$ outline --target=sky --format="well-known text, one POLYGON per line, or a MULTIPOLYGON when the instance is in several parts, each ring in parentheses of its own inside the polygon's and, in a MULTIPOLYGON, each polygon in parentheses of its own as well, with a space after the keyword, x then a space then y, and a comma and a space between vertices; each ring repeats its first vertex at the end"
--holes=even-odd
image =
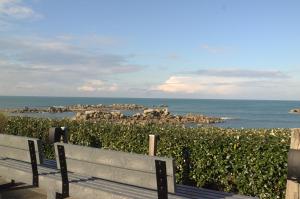
POLYGON ((71 96, 94 97, 186 98, 209 99, 255 99, 300 100, 300 11, 300 0, 294 0, 144 0, 4 0, 0 0, 0 96, 71 96))

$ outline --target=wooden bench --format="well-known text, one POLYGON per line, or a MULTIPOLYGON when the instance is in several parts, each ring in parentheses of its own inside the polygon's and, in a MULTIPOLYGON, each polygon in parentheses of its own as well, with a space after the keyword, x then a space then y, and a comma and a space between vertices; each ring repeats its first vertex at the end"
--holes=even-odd
POLYGON ((185 197, 175 195, 175 180, 173 164, 173 159, 168 158, 154 157, 143 155, 108 150, 60 143, 55 143, 56 157, 57 167, 62 170, 67 168, 68 176, 79 178, 75 180, 70 179, 62 183, 64 184, 69 182, 69 188, 66 184, 65 188, 69 191, 69 195, 76 198, 138 198, 143 199, 147 198, 152 199, 163 198, 164 194, 167 193, 169 199, 173 199, 187 198, 185 197), (162 171, 162 177, 158 176, 157 171, 160 163, 166 168, 161 167, 162 171), (157 186, 157 180, 161 181, 161 186, 157 186), (61 160, 65 159, 66 164, 61 160))
POLYGON ((208 199, 220 199, 224 198, 233 199, 244 199, 249 197, 227 193, 175 184, 174 165, 173 159, 169 158, 153 157, 142 155, 87 147, 58 143, 55 144, 56 156, 56 161, 44 159, 41 147, 41 141, 37 139, 18 136, 0 134, 0 176, 6 179, 33 185, 46 191, 48 199, 71 196, 78 199, 82 198, 129 199, 152 199, 167 197, 171 199, 191 198, 208 199), (158 179, 167 183, 160 183, 160 188, 157 188, 157 163, 160 163, 158 179), (59 155, 63 148, 64 156, 59 155), (36 167, 32 166, 34 162, 36 162, 36 167), (30 149, 30 144, 34 149, 30 149), (164 164, 166 169, 164 174, 164 164), (164 191, 168 191, 166 195, 164 191))
POLYGON ((52 193, 52 189, 48 189, 50 188, 52 183, 58 184, 61 183, 61 178, 60 171, 55 168, 57 167, 53 165, 51 161, 44 160, 43 155, 41 148, 41 141, 38 139, 12 135, 0 134, 0 177, 5 180, 9 181, 11 180, 31 185, 34 187, 38 187, 49 193, 52 193))
POLYGON ((100 198, 147 198, 151 199, 162 198, 178 199, 181 198, 214 199, 228 198, 233 199, 245 199, 250 197, 215 191, 180 185, 176 185, 175 181, 174 166, 174 162, 172 158, 166 158, 128 153, 109 150, 59 143, 55 143, 56 157, 57 167, 68 171, 66 177, 71 176, 77 180, 67 179, 65 188, 69 191, 69 195, 76 198, 89 198, 93 199, 100 198), (167 180, 166 184, 162 183, 157 186, 157 182, 167 180), (164 166, 158 168, 158 161, 164 166), (159 169, 166 170, 160 174, 159 169), (163 194, 165 190, 168 194, 163 194))
POLYGON ((38 180, 37 165, 42 164, 43 159, 43 155, 41 151, 41 142, 37 139, 18 136, 10 135, 0 134, 0 176, 1 176, 7 179, 17 180, 38 186, 38 180), (25 175, 21 172, 17 171, 15 168, 10 166, 9 162, 15 162, 15 167, 20 163, 28 165, 29 169, 25 175), (26 177, 30 175, 33 177, 26 177))

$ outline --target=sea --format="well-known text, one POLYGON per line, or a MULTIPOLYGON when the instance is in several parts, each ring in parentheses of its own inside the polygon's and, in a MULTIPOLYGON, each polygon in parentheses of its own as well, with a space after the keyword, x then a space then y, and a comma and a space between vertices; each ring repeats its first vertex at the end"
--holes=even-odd
MULTIPOLYGON (((154 107, 167 105, 169 110, 172 114, 179 115, 190 113, 195 114, 201 114, 223 118, 225 122, 213 125, 220 127, 239 128, 300 128, 300 114, 293 114, 289 113, 290 110, 296 108, 300 108, 300 101, 288 101, 266 100, 232 100, 210 99, 178 99, 156 98, 102 98, 80 97, 27 97, 5 96, 0 96, 0 109, 14 108, 35 107, 64 106, 68 105, 83 104, 138 104, 150 107, 154 107)), ((74 116, 74 113, 61 113, 57 114, 45 113, 40 113, 38 114, 29 114, 29 116, 36 117, 44 117, 61 118, 74 116)))

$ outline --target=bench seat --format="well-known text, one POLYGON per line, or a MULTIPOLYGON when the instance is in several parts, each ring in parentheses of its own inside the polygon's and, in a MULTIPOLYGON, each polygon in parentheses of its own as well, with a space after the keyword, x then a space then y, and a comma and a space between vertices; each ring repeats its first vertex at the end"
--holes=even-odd
MULTIPOLYGON (((141 193, 144 198, 157 198, 156 182, 152 184, 149 181, 156 181, 155 175, 154 160, 158 159, 166 162, 167 169, 166 174, 168 178, 168 198, 184 198, 207 199, 249 199, 254 197, 243 196, 235 194, 193 187, 182 185, 177 185, 175 182, 174 162, 172 158, 156 157, 158 156, 152 157, 144 155, 131 153, 86 147, 69 144, 56 143, 55 145, 57 166, 59 168, 59 163, 57 147, 59 146, 63 146, 65 151, 65 158, 67 163, 68 173, 72 174, 72 172, 76 173, 76 176, 85 176, 89 179, 96 179, 94 185, 99 186, 102 182, 106 182, 102 185, 108 185, 108 188, 112 190, 116 186, 120 186, 134 191, 134 195, 138 197, 141 193), (143 182, 143 184, 130 184, 133 179, 139 182, 143 182), (106 172, 112 172, 109 176, 106 172), (99 177, 103 180, 98 181, 99 177), (121 177, 115 174, 120 174, 121 177), (148 183, 142 181, 148 181, 148 183), (139 194, 135 194, 137 191, 139 194)), ((54 165, 55 161, 47 163, 54 165)), ((87 180, 87 184, 91 181, 87 180)))
MULTIPOLYGON (((72 196, 71 192, 72 193, 76 193, 75 198, 100 198, 99 195, 102 198, 127 199, 157 199, 157 192, 153 190, 132 186, 101 179, 90 176, 86 176, 68 172, 69 178, 69 182, 70 196, 72 196)), ((52 195, 53 193, 57 192, 61 192, 61 176, 59 170, 53 168, 53 164, 48 164, 52 162, 51 161, 47 164, 38 166, 39 175, 41 183, 41 188, 49 188, 48 194, 52 195)), ((30 173, 31 169, 31 165, 25 162, 15 160, 6 158, 0 158, 0 171, 7 172, 15 171, 19 174, 25 178, 29 179, 29 181, 24 183, 30 183, 31 177, 30 173)), ((174 194, 170 194, 167 196, 171 199, 185 199, 186 197, 181 196, 177 196, 174 194)), ((15 179, 24 181, 23 178, 19 179, 15 179)), ((48 195, 49 199, 52 197, 48 195)))
MULTIPOLYGON (((70 194, 75 190, 78 192, 82 192, 82 197, 95 198, 99 194, 107 194, 107 197, 116 194, 115 198, 143 198, 147 199, 153 198, 157 198, 157 192, 152 190, 138 188, 134 186, 130 186, 101 179, 90 176, 86 176, 68 172, 70 183, 70 194), (86 193, 89 192, 90 194, 86 193)), ((254 197, 251 197, 234 194, 217 191, 206 189, 176 184, 176 194, 169 194, 170 199, 188 198, 195 199, 249 199, 254 197)), ((59 170, 56 169, 56 161, 52 160, 44 160, 44 164, 38 166, 39 173, 42 188, 49 188, 49 184, 46 184, 51 182, 57 184, 57 189, 59 189, 61 185, 61 176, 59 170)), ((0 158, 0 171, 4 168, 9 168, 10 170, 28 173, 28 177, 24 176, 25 178, 29 179, 28 184, 30 184, 31 180, 31 165, 25 162, 15 160, 6 158, 0 158)))
POLYGON ((84 198, 97 199, 101 198, 120 199, 158 199, 156 187, 156 160, 165 162, 167 183, 169 193, 166 192, 169 199, 184 199, 188 198, 201 199, 240 199, 253 198, 244 196, 182 185, 176 185, 175 181, 174 162, 172 158, 154 157, 130 153, 101 149, 58 143, 55 144, 56 156, 56 160, 49 160, 45 159, 41 149, 41 141, 37 139, 19 136, 0 134, 0 176, 8 180, 13 180, 38 187, 47 192, 47 198, 52 199, 56 198, 56 193, 62 193, 62 172, 60 170, 60 162, 57 149, 58 146, 63 146, 65 151, 65 158, 67 169, 69 189, 69 195, 74 198, 84 198), (38 181, 32 176, 36 176, 35 172, 38 172, 38 181), (31 159, 36 156, 36 160, 31 159))

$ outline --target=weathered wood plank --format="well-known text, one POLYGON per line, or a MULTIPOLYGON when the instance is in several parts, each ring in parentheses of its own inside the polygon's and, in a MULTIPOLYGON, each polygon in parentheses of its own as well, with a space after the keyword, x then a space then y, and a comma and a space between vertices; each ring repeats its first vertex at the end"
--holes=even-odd
MULTIPOLYGON (((79 190, 85 190, 81 197, 85 198, 88 196, 92 198, 92 194, 98 193, 100 198, 101 194, 107 197, 111 196, 111 194, 115 194, 122 193, 122 197, 150 199, 158 197, 156 191, 141 188, 134 186, 125 185, 121 183, 118 183, 101 179, 93 178, 92 176, 82 175, 70 172, 69 173, 70 183, 70 187, 75 187, 72 185, 77 185, 75 189, 71 188, 74 198, 76 194, 81 194, 79 190), (101 189, 98 192, 97 189, 101 189)), ((169 198, 172 199, 190 198, 201 199, 249 199, 253 197, 244 196, 205 189, 194 187, 187 186, 183 185, 177 185, 177 195, 169 194, 169 198)), ((43 186, 46 186, 44 182, 45 180, 52 183, 57 191, 61 190, 60 186, 60 182, 61 178, 58 170, 49 167, 39 166, 38 168, 41 175, 40 177, 44 183, 43 186)), ((7 167, 19 169, 29 172, 31 169, 30 164, 19 161, 8 159, 4 160, 0 160, 0 168, 3 164, 7 167)), ((49 161, 52 166, 54 163, 54 161, 49 161)))
MULTIPOLYGON (((289 180, 287 180, 286 191, 286 199, 299 199, 300 197, 300 187, 299 183, 289 180)), ((293 149, 300 150, 300 130, 299 128, 297 129, 292 129, 291 132, 291 143, 290 148, 293 149)))
POLYGON ((43 162, 43 158, 42 145, 40 140, 39 139, 31 138, 20 136, 10 135, 4 134, 0 134, 0 146, 2 150, 4 151, 0 150, 0 156, 5 157, 18 159, 19 158, 24 161, 30 161, 29 150, 28 144, 28 140, 30 140, 34 141, 36 153, 37 153, 37 163, 40 164, 43 162), (25 154, 21 152, 23 151, 28 151, 28 155, 23 155, 25 154), (10 149, 14 152, 7 152, 9 151, 4 148, 12 148, 10 149), (20 154, 18 156, 18 152, 19 150, 20 154), (8 155, 12 155, 11 157, 8 155))
POLYGON ((5 158, 10 158, 20 160, 27 162, 31 161, 30 160, 29 151, 28 151, 21 149, 14 148, 2 146, 0 146, 0 157, 5 158))
POLYGON ((13 135, 4 134, 0 134, 0 145, 2 146, 6 146, 8 147, 13 146, 20 149, 24 149, 28 150, 28 144, 27 140, 32 140, 38 142, 39 140, 40 139, 26 137, 13 135))
MULTIPOLYGON (((85 147, 76 145, 59 143, 55 143, 55 146, 60 145, 65 147, 66 158, 83 161, 97 164, 108 165, 115 167, 124 168, 131 170, 143 171, 155 174, 156 173, 155 164, 154 165, 155 160, 161 160, 166 162, 167 171, 167 175, 174 176, 174 162, 172 158, 156 157, 150 157, 146 155, 109 150, 89 147, 85 147)), ((57 147, 54 148, 57 149, 57 147)))
MULTIPOLYGON (((142 187, 153 189, 157 189, 156 180, 156 175, 152 173, 138 171, 115 167, 108 165, 104 165, 85 162, 71 159, 67 159, 68 170, 76 173, 83 174, 100 178, 108 180, 127 184, 142 187)), ((175 191, 174 176, 167 176, 168 180, 168 188, 169 192, 174 193, 175 191)))
POLYGON ((69 172, 70 171, 93 176, 113 181, 127 184, 152 189, 157 189, 156 180, 156 175, 155 160, 159 159, 160 160, 166 161, 168 180, 168 191, 171 193, 175 193, 175 180, 173 159, 169 158, 154 157, 150 157, 146 155, 135 154, 109 150, 65 144, 59 143, 55 143, 57 163, 59 163, 57 155, 57 145, 61 145, 65 147, 65 151, 67 162, 69 172))
MULTIPOLYGON (((137 198, 138 199, 152 199, 157 198, 157 193, 153 190, 145 189, 113 182, 99 179, 95 179, 78 177, 70 172, 70 193, 72 192, 74 197, 85 198, 112 198, 120 198, 118 197, 129 199, 137 198), (98 193, 95 195, 93 194, 98 193)), ((43 187, 46 186, 45 179, 49 184, 51 181, 52 190, 60 191, 61 184, 60 183, 61 180, 59 172, 54 172, 58 170, 43 167, 39 166, 39 173, 47 171, 45 172, 49 175, 42 174, 40 177, 42 182, 41 183, 43 187)), ((4 166, 13 170, 14 168, 21 171, 30 173, 30 165, 23 162, 15 162, 11 160, 4 160, 0 162, 0 171, 4 161, 8 164, 4 164, 4 166)), ((169 193, 169 199, 182 199, 186 197, 176 196, 169 193)))
MULTIPOLYGON (((5 158, 10 158, 27 162, 30 162, 30 155, 29 151, 21 149, 15 148, 10 147, 0 146, 0 157, 5 158)), ((37 158, 37 162, 40 163, 40 159, 37 158)), ((36 153, 36 155, 38 158, 39 154, 39 153, 36 153)))

